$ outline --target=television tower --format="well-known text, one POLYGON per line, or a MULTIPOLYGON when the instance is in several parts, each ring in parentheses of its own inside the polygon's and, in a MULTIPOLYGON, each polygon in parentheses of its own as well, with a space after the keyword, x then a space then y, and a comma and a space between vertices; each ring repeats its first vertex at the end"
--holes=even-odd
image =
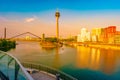
POLYGON ((58 41, 59 38, 59 20, 60 14, 58 10, 57 10, 55 14, 56 20, 56 37, 58 41))

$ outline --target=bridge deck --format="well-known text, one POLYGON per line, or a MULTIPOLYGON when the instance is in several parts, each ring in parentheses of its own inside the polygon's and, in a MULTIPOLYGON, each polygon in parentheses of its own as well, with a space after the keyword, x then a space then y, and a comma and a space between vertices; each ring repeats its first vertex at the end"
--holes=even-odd
POLYGON ((35 80, 56 80, 56 77, 55 76, 50 74, 46 72, 40 71, 30 74, 35 80))

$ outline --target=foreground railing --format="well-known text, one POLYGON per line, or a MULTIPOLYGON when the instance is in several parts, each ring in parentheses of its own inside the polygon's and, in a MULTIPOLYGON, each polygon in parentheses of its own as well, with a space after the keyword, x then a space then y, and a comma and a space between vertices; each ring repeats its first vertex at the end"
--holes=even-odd
POLYGON ((35 64, 27 63, 22 62, 22 65, 27 68, 36 69, 40 71, 44 71, 50 73, 54 75, 56 75, 56 77, 59 77, 59 80, 77 80, 77 79, 65 73, 52 68, 50 68, 50 67, 39 64, 35 64))
POLYGON ((17 59, 11 55, 5 52, 1 51, 0 52, 0 79, 5 80, 33 80, 33 79, 27 72, 17 59))

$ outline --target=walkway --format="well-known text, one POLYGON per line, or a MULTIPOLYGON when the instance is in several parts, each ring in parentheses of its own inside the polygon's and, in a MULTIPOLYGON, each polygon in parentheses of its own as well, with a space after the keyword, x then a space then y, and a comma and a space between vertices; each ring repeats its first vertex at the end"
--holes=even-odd
POLYGON ((65 73, 55 69, 51 68, 47 66, 45 66, 41 64, 35 64, 31 63, 33 64, 29 63, 22 63, 25 68, 26 68, 27 72, 31 73, 31 76, 36 80, 57 80, 57 78, 59 78, 63 80, 77 80, 77 79, 65 73))
POLYGON ((49 73, 42 71, 37 71, 39 72, 35 72, 31 74, 30 74, 34 79, 35 80, 56 80, 56 77, 53 75, 49 73))

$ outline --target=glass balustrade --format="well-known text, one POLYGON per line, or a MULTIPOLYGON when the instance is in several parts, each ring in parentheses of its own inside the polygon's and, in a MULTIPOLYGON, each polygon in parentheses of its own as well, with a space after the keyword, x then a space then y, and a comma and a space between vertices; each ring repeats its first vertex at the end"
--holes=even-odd
POLYGON ((1 80, 3 78, 6 80, 33 80, 33 79, 27 72, 16 58, 9 54, 5 52, 1 51, 0 52, 0 76, 1 80))

